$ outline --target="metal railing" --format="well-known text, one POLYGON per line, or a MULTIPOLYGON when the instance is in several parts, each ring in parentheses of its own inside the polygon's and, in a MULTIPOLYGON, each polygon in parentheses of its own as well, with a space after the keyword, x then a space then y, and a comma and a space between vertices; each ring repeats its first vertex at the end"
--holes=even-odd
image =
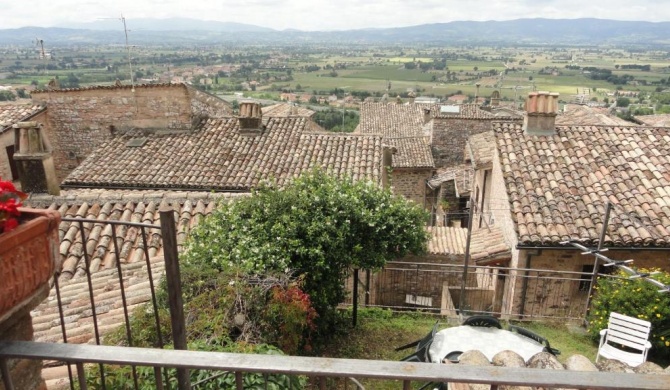
POLYGON ((601 389, 670 389, 670 376, 606 372, 587 372, 571 371, 568 376, 563 370, 551 370, 486 366, 470 366, 462 364, 442 364, 380 361, 268 355, 253 355, 209 352, 147 349, 105 346, 41 343, 29 342, 0 342, 0 370, 6 390, 14 390, 12 381, 8 374, 8 359, 42 359, 63 360, 76 365, 80 389, 87 390, 84 371, 86 363, 153 367, 158 384, 155 388, 164 389, 159 369, 165 367, 189 370, 205 369, 228 372, 235 376, 234 389, 256 388, 244 384, 244 373, 258 373, 262 375, 278 374, 306 376, 310 378, 310 384, 304 387, 321 389, 342 388, 365 379, 374 382, 391 381, 390 388, 410 389, 430 383, 474 383, 491 385, 496 390, 498 385, 552 388, 601 389), (355 382, 351 382, 350 378, 355 378, 355 382))
MULTIPOLYGON (((176 234, 174 211, 168 208, 159 210, 161 226, 153 224, 153 217, 143 223, 123 221, 91 219, 75 217, 63 217, 60 227, 61 241, 61 255, 67 255, 64 268, 55 271, 50 298, 33 312, 33 322, 41 316, 51 318, 54 304, 57 308, 57 318, 48 322, 37 324, 35 338, 54 342, 73 343, 93 343, 101 345, 106 331, 113 327, 110 322, 121 325, 125 334, 124 345, 134 346, 134 337, 131 325, 131 308, 144 304, 150 305, 156 332, 157 347, 161 350, 165 346, 156 293, 157 278, 164 268, 169 285, 179 279, 176 234), (82 327, 72 327, 78 320, 82 320, 82 327), (55 329, 59 329, 60 336, 53 333, 55 329), (106 269, 100 271, 100 265, 105 265, 106 269), (136 288, 148 283, 148 287, 136 288), (155 257, 162 251, 164 256, 155 257), (110 320, 101 316, 115 317, 110 320), (76 307, 70 307, 74 302, 76 307)), ((185 349, 185 330, 178 325, 183 322, 183 312, 177 313, 174 307, 182 307, 181 301, 169 295, 168 300, 170 304, 173 333, 173 342, 176 349, 185 349)), ((103 364, 99 364, 100 388, 106 389, 106 370, 103 364)), ((70 388, 74 389, 74 372, 68 363, 67 368, 70 388)), ((134 388, 139 388, 138 374, 135 367, 131 367, 134 388)), ((184 380, 185 372, 178 371, 179 381, 184 380)), ((167 370, 162 370, 165 381, 169 380, 167 370)), ((56 366, 59 362, 49 362, 48 366, 56 366)))
MULTIPOLYGON (((147 232, 150 228, 153 232, 161 227, 150 224, 114 221, 110 220, 101 221, 94 219, 63 217, 62 222, 71 222, 65 233, 74 235, 74 242, 81 245, 83 261, 83 267, 77 268, 85 274, 88 290, 88 296, 92 319, 93 332, 96 345, 101 345, 102 335, 98 318, 99 307, 96 306, 96 296, 93 281, 93 273, 91 269, 92 253, 89 253, 88 237, 92 229, 96 228, 103 229, 108 226, 107 232, 111 235, 111 241, 113 260, 117 273, 116 273, 123 310, 123 318, 128 346, 133 346, 133 340, 130 323, 130 316, 125 288, 128 283, 124 278, 123 268, 120 259, 119 237, 117 235, 117 230, 130 228, 139 229, 140 240, 138 247, 143 253, 143 259, 147 268, 147 274, 151 292, 151 303, 155 317, 155 324, 158 331, 158 338, 159 348, 164 348, 164 343, 162 337, 161 326, 158 316, 158 309, 155 291, 155 284, 151 269, 152 265, 150 259, 147 232)), ((61 269, 54 276, 54 286, 59 312, 59 325, 61 329, 63 343, 69 343, 60 284, 61 269)), ((105 367, 100 363, 99 368, 101 388, 105 390, 105 367)), ((72 369, 68 364, 68 374, 71 387, 74 383, 72 369)), ((132 373, 136 389, 138 380, 136 370, 132 367, 132 373)), ((107 250, 99 244, 96 249, 103 251, 107 250)))
MULTIPOLYGON (((464 265, 451 264, 408 262, 393 261, 389 263, 381 270, 369 276, 364 283, 359 277, 357 301, 371 307, 380 307, 398 310, 419 310, 429 313, 451 316, 462 314, 488 314, 520 319, 555 319, 582 320, 588 303, 588 289, 592 273, 536 269, 499 267, 493 266, 469 266, 465 278, 463 275, 464 265), (462 291, 465 295, 462 309, 460 305, 462 291)), ((353 304, 354 286, 353 277, 347 285, 350 297, 344 304, 353 304)))

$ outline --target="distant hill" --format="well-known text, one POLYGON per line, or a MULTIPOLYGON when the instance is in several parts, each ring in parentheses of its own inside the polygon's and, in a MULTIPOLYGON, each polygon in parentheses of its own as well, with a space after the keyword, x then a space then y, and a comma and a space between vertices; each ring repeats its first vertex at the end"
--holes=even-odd
MULTIPOLYGON (((141 30, 154 31, 205 31, 228 32, 273 32, 273 29, 247 24, 228 22, 224 22, 186 18, 168 18, 164 19, 144 18, 126 19, 128 29, 137 31, 141 30)), ((58 27, 75 29, 96 30, 122 30, 123 28, 120 19, 102 19, 97 21, 85 23, 75 23, 58 27)))
MULTIPOLYGON (((136 44, 208 44, 220 42, 257 43, 325 43, 329 42, 350 43, 419 43, 468 44, 533 44, 598 45, 609 44, 626 45, 670 45, 670 21, 660 23, 595 19, 522 19, 507 21, 487 21, 483 22, 463 21, 422 25, 406 27, 333 31, 307 31, 291 30, 279 31, 263 27, 239 23, 208 21, 183 18, 165 19, 127 19, 131 43, 136 44)), ((30 27, 0 30, 0 44, 31 44, 38 36, 50 45, 73 44, 111 44, 124 42, 123 26, 119 20, 101 20, 95 22, 48 28, 30 27)))

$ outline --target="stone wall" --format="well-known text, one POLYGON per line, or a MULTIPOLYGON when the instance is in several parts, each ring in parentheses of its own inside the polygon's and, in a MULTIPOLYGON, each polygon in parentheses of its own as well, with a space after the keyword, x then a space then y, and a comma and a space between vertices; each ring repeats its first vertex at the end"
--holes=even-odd
POLYGON ((414 169, 394 168, 392 172, 391 185, 394 194, 400 195, 423 206, 425 202, 427 187, 426 182, 432 175, 432 168, 420 169, 414 169))
POLYGON ((492 130, 492 121, 500 121, 500 119, 476 119, 454 118, 435 118, 433 120, 431 148, 435 164, 435 168, 440 168, 452 166, 464 163, 464 152, 467 139, 472 135, 492 130))
POLYGON ((63 180, 73 169, 99 145, 115 133, 132 129, 187 131, 191 130, 192 112, 190 96, 185 85, 154 85, 150 86, 136 86, 134 91, 129 87, 106 87, 69 90, 43 91, 31 94, 35 103, 47 104, 45 132, 53 150, 53 156, 59 182, 63 180))

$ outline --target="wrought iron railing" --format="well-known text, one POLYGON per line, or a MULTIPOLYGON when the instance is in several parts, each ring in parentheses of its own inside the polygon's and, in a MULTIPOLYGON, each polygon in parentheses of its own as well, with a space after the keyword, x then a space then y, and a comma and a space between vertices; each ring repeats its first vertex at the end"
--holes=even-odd
MULTIPOLYGON (((365 379, 376 383, 387 382, 391 388, 409 389, 443 383, 467 383, 490 384, 494 390, 499 385, 554 388, 595 389, 670 389, 670 376, 606 372, 584 372, 555 370, 485 366, 469 366, 462 364, 444 364, 344 359, 267 355, 254 355, 208 352, 148 349, 106 346, 20 342, 0 342, 0 368, 6 390, 14 390, 13 383, 7 374, 9 358, 61 360, 76 364, 79 385, 82 390, 87 389, 84 371, 84 364, 142 366, 153 367, 158 389, 172 388, 173 383, 168 384, 161 381, 160 369, 165 367, 186 370, 204 369, 228 372, 235 376, 235 389, 259 388, 245 386, 244 373, 259 373, 263 375, 278 374, 306 376, 310 378, 308 388, 329 389, 360 386, 353 384, 365 379)), ((185 390, 189 387, 179 387, 180 390, 185 390)))

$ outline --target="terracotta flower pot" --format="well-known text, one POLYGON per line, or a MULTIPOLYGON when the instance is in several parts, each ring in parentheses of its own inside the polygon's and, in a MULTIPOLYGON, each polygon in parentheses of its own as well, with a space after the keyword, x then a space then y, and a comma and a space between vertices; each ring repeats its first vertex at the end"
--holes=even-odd
POLYGON ((47 283, 56 268, 60 266, 59 243, 58 229, 60 221, 60 214, 55 211, 20 208, 21 214, 19 226, 12 231, 0 234, 0 320, 6 314, 28 304, 43 285, 47 283))

